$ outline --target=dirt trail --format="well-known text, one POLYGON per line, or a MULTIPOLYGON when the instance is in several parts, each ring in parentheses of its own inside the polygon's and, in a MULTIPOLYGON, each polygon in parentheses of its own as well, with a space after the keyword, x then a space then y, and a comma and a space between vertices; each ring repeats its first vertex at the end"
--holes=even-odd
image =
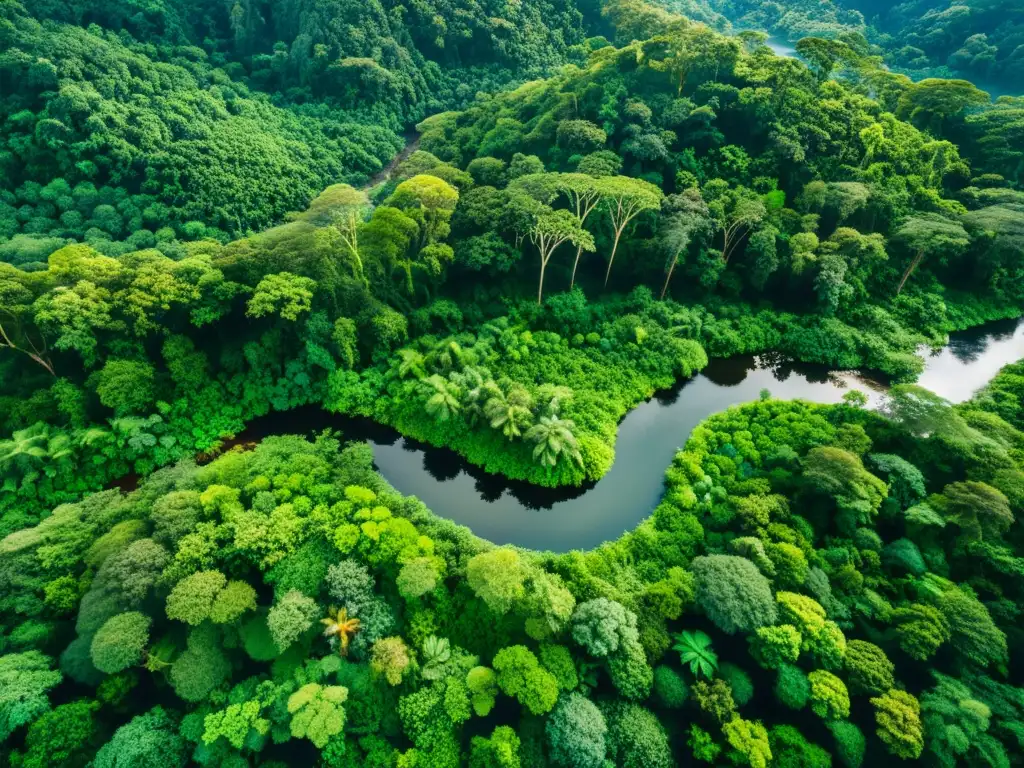
POLYGON ((420 141, 419 135, 414 131, 409 131, 402 136, 406 139, 406 146, 392 159, 388 165, 376 174, 361 188, 367 191, 387 181, 397 166, 410 156, 419 147, 420 141))

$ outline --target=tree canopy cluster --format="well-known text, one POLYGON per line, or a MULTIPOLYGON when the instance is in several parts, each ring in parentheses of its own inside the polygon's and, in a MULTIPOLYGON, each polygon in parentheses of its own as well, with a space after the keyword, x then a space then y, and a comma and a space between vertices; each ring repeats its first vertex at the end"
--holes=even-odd
POLYGON ((658 4, 720 29, 766 30, 783 39, 795 42, 806 37, 833 39, 871 48, 872 54, 882 57, 889 66, 916 79, 932 77, 962 77, 992 85, 1004 92, 1019 93, 1019 78, 1024 72, 1024 52, 1021 33, 1023 6, 1014 0, 914 0, 910 2, 892 3, 874 0, 789 0, 784 3, 755 0, 690 0, 686 2, 660 0, 658 4))
MULTIPOLYGON (((1022 198, 1013 178, 973 173, 970 160, 944 133, 967 128, 971 86, 939 80, 913 84, 826 40, 805 40, 806 63, 773 55, 758 36, 729 37, 679 16, 624 2, 608 2, 602 20, 618 31, 620 48, 593 37, 587 64, 422 121, 419 148, 405 156, 388 179, 368 192, 345 182, 332 184, 280 226, 225 243, 230 226, 190 227, 197 241, 167 227, 118 243, 109 238, 168 211, 151 196, 138 199, 89 181, 24 182, 13 191, 12 220, 44 211, 86 224, 101 216, 109 228, 89 227, 82 245, 47 234, 16 233, 0 247, 38 261, 0 266, 4 428, 12 435, 2 507, 23 521, 133 469, 142 472, 209 448, 257 415, 310 403, 392 424, 411 437, 451 447, 489 471, 552 486, 601 478, 612 462, 616 424, 632 406, 717 356, 773 350, 838 368, 869 367, 908 380, 920 371, 919 345, 940 342, 950 329, 1017 313, 1022 296, 1022 198), (625 43, 650 27, 654 37, 625 43)), ((138 47, 125 36, 29 19, 11 5, 15 31, 62 34, 132 56, 138 47)), ((292 178, 273 173, 289 194, 271 194, 280 208, 297 188, 292 178)), ((265 194, 274 188, 250 178, 245 193, 265 194)), ((276 113, 305 106, 253 100, 276 113)), ((107 124, 96 112, 83 103, 88 126, 107 124)), ((184 206, 201 204, 183 188, 174 196, 184 206)), ((249 198, 231 194, 232 203, 253 213, 249 198)), ((188 168, 209 171, 211 163, 189 161, 188 168)), ((114 123, 135 130, 143 119, 114 123)), ((199 135, 187 146, 208 150, 199 135)))
POLYGON ((324 766, 385 768, 657 768, 693 764, 825 768, 920 759, 934 765, 1019 766, 1024 749, 1024 679, 1020 665, 1024 584, 1019 517, 1024 511, 1024 370, 1011 364, 970 402, 955 407, 911 383, 922 370, 921 348, 984 320, 1020 316, 1024 299, 1024 159, 1019 98, 994 103, 968 80, 912 79, 884 66, 877 39, 853 8, 792 2, 792 17, 756 23, 799 29, 798 58, 775 56, 762 33, 722 34, 726 19, 778 16, 779 4, 608 1, 243 0, 239 2, 0 0, 0 764, 22 767, 324 766), (715 415, 694 431, 667 471, 663 500, 636 529, 590 552, 542 553, 492 545, 391 488, 374 469, 370 447, 333 433, 233 441, 254 418, 307 405, 371 419, 415 439, 450 448, 488 472, 551 487, 598 481, 613 465, 617 425, 629 409, 722 356, 765 352, 839 368, 874 368, 895 382, 880 412, 867 411, 855 392, 840 406, 762 400, 715 415), (392 164, 404 127, 416 121, 418 136, 392 164))
POLYGON ((64 241, 87 242, 109 255, 207 237, 223 240, 276 225, 289 210, 301 209, 327 185, 344 181, 361 184, 379 171, 400 148, 403 128, 432 112, 464 103, 482 89, 498 87, 510 80, 543 73, 581 47, 581 14, 568 2, 485 3, 470 14, 446 5, 351 2, 306 3, 94 2, 44 2, 22 5, 13 0, 0 6, 2 57, 0 61, 0 170, 5 180, 0 192, 0 261, 36 265, 64 241))
MULTIPOLYGON (((955 408, 910 384, 892 389, 882 415, 851 404, 823 406, 766 399, 713 416, 695 430, 668 470, 663 501, 638 529, 592 552, 552 555, 492 546, 392 490, 373 469, 369 447, 332 438, 268 437, 252 450, 236 449, 201 467, 189 459, 155 472, 128 495, 111 489, 56 508, 43 521, 0 539, 0 681, 0 753, 10 765, 226 765, 533 766, 710 764, 852 766, 903 758, 945 765, 1014 765, 1020 753, 1024 698, 1016 650, 1021 643, 1018 517, 1024 509, 1024 434, 1000 415, 996 387, 955 408)), ((996 381, 1007 392, 1012 368, 996 381)))
POLYGON ((1024 52, 1022 34, 1024 7, 1016 2, 992 2, 988 0, 958 0, 954 2, 919 1, 893 5, 877 2, 856 2, 851 4, 872 21, 868 36, 885 50, 886 60, 908 74, 935 77, 959 76, 989 84, 1006 92, 1019 94, 1019 81, 1024 72, 1024 52))

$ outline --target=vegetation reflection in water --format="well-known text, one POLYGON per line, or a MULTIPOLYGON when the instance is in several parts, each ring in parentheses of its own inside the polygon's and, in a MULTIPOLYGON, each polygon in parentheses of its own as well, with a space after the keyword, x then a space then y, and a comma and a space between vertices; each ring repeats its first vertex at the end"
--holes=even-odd
MULTIPOLYGON (((492 542, 555 551, 593 548, 633 528, 650 513, 661 497, 665 470, 694 427, 710 415, 734 405, 756 400, 764 389, 779 399, 802 399, 823 403, 837 403, 852 389, 861 389, 873 405, 879 404, 886 383, 852 372, 839 372, 764 355, 714 360, 700 375, 654 397, 629 413, 619 426, 614 466, 600 481, 577 488, 544 488, 487 474, 448 449, 436 448, 399 436, 394 430, 362 420, 344 419, 310 407, 256 421, 244 438, 321 430, 326 426, 340 428, 348 438, 368 440, 374 448, 375 462, 383 476, 402 494, 417 496, 436 513, 471 528, 474 533, 492 542)), ((953 402, 962 402, 987 383, 1002 366, 1024 356, 1024 321, 1001 321, 952 335, 948 346, 926 356, 926 369, 917 383, 953 402)))

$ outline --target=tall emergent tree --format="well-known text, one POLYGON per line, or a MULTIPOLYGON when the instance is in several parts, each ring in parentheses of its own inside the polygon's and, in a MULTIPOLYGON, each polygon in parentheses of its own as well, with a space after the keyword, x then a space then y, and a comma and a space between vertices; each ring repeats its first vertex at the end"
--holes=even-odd
POLYGON ((538 247, 541 263, 537 303, 542 304, 544 278, 547 265, 555 250, 566 241, 576 244, 580 250, 595 251, 593 236, 582 227, 580 219, 570 212, 565 210, 552 211, 548 210, 538 215, 530 232, 531 241, 538 247))
POLYGON ((903 243, 915 254, 904 272, 897 289, 897 296, 901 293, 907 281, 927 256, 952 255, 963 251, 970 243, 969 237, 962 224, 935 213, 923 213, 906 219, 895 234, 895 238, 903 243))
MULTIPOLYGON (((559 192, 568 198, 572 210, 582 230, 589 215, 598 206, 602 199, 601 188, 594 177, 581 173, 567 173, 558 175, 557 184, 559 192)), ((581 240, 577 244, 577 251, 573 267, 570 285, 570 291, 575 283, 575 277, 580 258, 584 249, 584 244, 581 240)))
POLYGON ((721 200, 722 204, 720 226, 724 233, 721 254, 721 262, 727 266, 735 251, 752 229, 762 222, 767 215, 767 209, 762 199, 749 190, 740 188, 728 192, 721 200))
POLYGON ((308 210, 299 215, 299 219, 319 227, 331 226, 336 230, 353 261, 357 278, 365 279, 362 260, 359 252, 358 235, 359 225, 363 223, 372 207, 366 193, 347 184, 337 184, 329 187, 313 200, 308 210))
POLYGON ((711 232, 713 225, 710 212, 698 189, 690 188, 681 193, 666 197, 662 204, 663 217, 659 227, 659 241, 669 260, 666 277, 659 298, 664 299, 680 256, 686 251, 695 236, 711 232))
POLYGON ((653 184, 645 180, 623 176, 600 178, 597 183, 614 230, 613 248, 609 260, 604 284, 606 288, 621 236, 625 229, 637 216, 646 211, 658 208, 663 197, 661 190, 653 184))

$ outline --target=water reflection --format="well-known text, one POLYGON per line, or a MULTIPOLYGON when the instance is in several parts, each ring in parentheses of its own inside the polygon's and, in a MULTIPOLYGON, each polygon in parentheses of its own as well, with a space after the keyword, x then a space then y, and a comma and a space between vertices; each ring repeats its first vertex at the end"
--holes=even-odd
MULTIPOLYGON (((618 428, 615 464, 599 482, 579 488, 547 489, 493 475, 467 463, 450 450, 431 447, 398 436, 394 431, 363 419, 347 419, 309 408, 274 415, 254 424, 248 439, 291 432, 309 433, 329 427, 341 430, 348 439, 368 440, 374 447, 375 463, 385 478, 401 493, 418 496, 434 512, 471 528, 476 534, 495 542, 556 551, 592 548, 635 527, 660 502, 664 471, 693 428, 709 415, 741 403, 756 400, 765 388, 777 399, 800 398, 823 403, 839 402, 852 387, 863 391, 875 405, 885 392, 885 384, 854 372, 831 370, 824 366, 797 364, 776 354, 713 360, 701 374, 659 394, 628 413, 618 428)), ((1024 357, 1024 324, 1013 320, 954 335, 949 345, 926 359, 926 368, 919 383, 953 402, 965 400, 1007 363, 1024 357)))
MULTIPOLYGON (((725 359, 713 359, 703 371, 701 375, 713 384, 722 387, 731 387, 740 386, 752 372, 767 371, 775 382, 784 383, 795 377, 801 378, 812 384, 830 384, 840 389, 849 388, 853 382, 862 388, 874 390, 884 387, 883 383, 854 371, 837 371, 824 365, 796 362, 776 352, 759 355, 743 355, 725 359)), ((675 389, 668 392, 678 394, 675 389)))
POLYGON ((750 371, 757 369, 758 365, 755 357, 750 355, 740 355, 729 358, 723 359, 712 359, 707 367, 703 370, 701 375, 713 384, 723 387, 732 387, 737 386, 745 380, 750 371))
POLYGON ((504 493, 507 485, 505 479, 501 476, 485 473, 481 476, 476 478, 474 488, 484 502, 491 503, 496 502, 504 493))
POLYGON ((973 393, 991 379, 1003 365, 1024 358, 1024 322, 1017 320, 1005 320, 987 324, 978 329, 951 335, 950 344, 926 357, 926 369, 918 381, 921 386, 929 389, 954 402, 961 402, 970 398, 973 393))
POLYGON ((977 362, 988 348, 995 344, 1012 343, 1015 336, 1020 328, 1020 323, 1016 320, 1003 320, 989 324, 985 327, 992 330, 984 336, 975 338, 971 336, 951 338, 950 343, 945 349, 934 352, 929 356, 936 357, 941 356, 946 349, 960 362, 965 364, 977 362))
POLYGON ((423 453, 422 467, 436 480, 442 482, 456 478, 462 471, 464 461, 453 451, 413 443, 403 446, 404 450, 423 453))

